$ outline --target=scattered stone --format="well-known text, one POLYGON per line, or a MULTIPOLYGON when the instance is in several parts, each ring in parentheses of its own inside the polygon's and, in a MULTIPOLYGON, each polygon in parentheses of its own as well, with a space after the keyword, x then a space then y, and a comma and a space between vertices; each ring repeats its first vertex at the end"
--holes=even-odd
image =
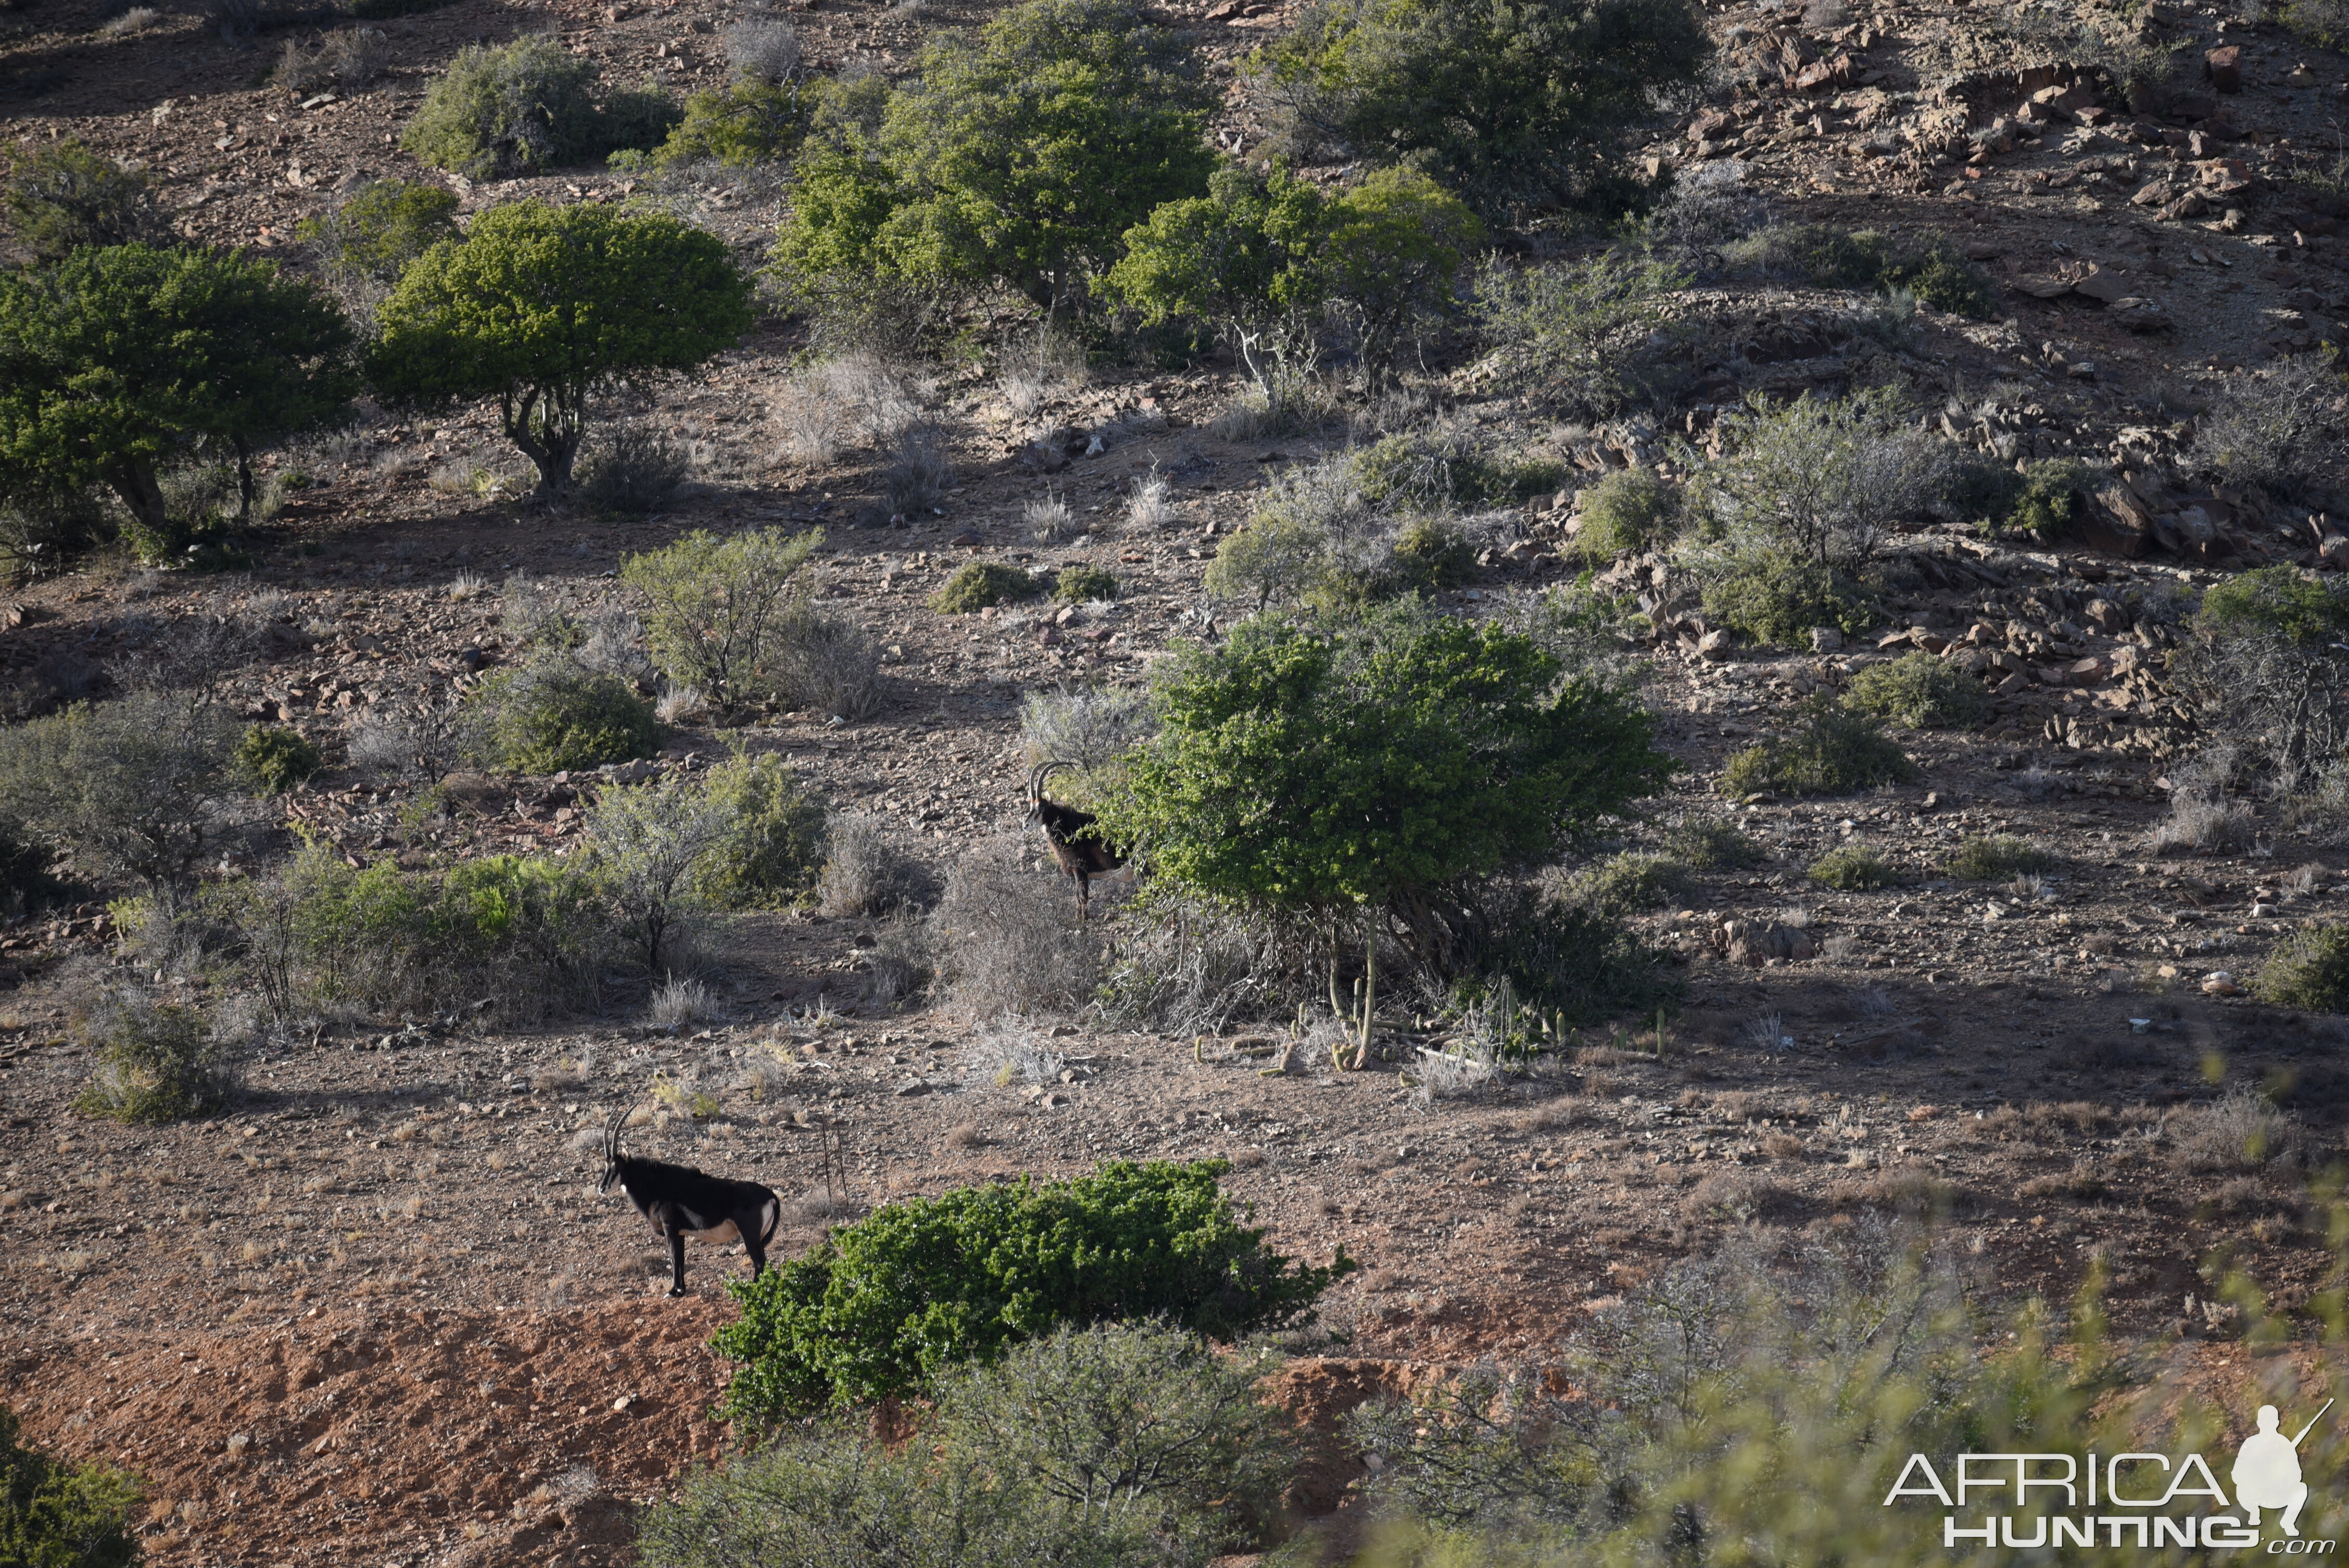
POLYGON ((2211 48, 2205 52, 2203 74, 2215 92, 2227 95, 2239 94, 2242 88, 2241 67, 2241 50, 2240 46, 2228 45, 2211 48))

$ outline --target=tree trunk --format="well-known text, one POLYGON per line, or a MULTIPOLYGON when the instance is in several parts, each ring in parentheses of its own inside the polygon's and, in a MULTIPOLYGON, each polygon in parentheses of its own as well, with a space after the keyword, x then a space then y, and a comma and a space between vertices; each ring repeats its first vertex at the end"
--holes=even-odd
POLYGON ((539 493, 549 496, 569 489, 574 462, 582 439, 585 397, 584 389, 570 389, 558 385, 510 390, 502 400, 502 427, 511 440, 533 461, 540 476, 539 493))
POLYGON ((236 454, 239 483, 239 510, 237 519, 240 525, 249 522, 254 504, 256 490, 253 469, 251 446, 248 438, 241 433, 231 438, 236 454))
POLYGON ((151 463, 126 460, 116 465, 109 474, 109 483, 139 525, 160 539, 168 533, 169 524, 166 506, 151 463))

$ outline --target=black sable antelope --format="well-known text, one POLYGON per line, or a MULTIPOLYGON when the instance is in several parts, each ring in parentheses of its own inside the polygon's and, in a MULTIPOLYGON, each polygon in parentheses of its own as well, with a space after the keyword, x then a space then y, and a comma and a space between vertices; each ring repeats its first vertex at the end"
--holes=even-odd
POLYGON ((739 1239, 745 1244, 755 1279, 763 1269, 765 1250, 780 1224, 781 1203, 771 1191, 760 1184, 717 1178, 695 1169, 626 1156, 620 1150, 620 1130, 633 1106, 623 1106, 607 1126, 604 1148, 606 1164, 598 1191, 608 1191, 616 1181, 630 1202, 667 1238, 672 1266, 671 1297, 684 1295, 686 1235, 720 1244, 739 1239))
POLYGON ((1050 799, 1043 793, 1044 782, 1050 773, 1071 766, 1063 761, 1048 761, 1037 767, 1029 782, 1029 822, 1040 828, 1061 871, 1076 883, 1081 923, 1088 917, 1091 878, 1118 871, 1126 864, 1126 855, 1112 847, 1100 832, 1094 814, 1050 799))

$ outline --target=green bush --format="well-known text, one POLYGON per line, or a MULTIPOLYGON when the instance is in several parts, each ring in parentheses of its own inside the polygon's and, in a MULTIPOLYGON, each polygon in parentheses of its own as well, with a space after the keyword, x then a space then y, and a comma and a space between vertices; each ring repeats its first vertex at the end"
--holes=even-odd
POLYGON ((615 149, 657 147, 679 118, 675 103, 659 88, 621 89, 605 95, 598 108, 598 67, 545 36, 527 36, 494 48, 477 45, 463 48, 429 89, 400 144, 424 164, 478 179, 508 177, 596 160, 615 149))
POLYGON ((2279 943, 2251 981, 2251 989, 2257 998, 2272 1006, 2331 1014, 2349 1013, 2349 925, 2309 923, 2279 943))
POLYGON ((1845 844, 1829 851, 1809 867, 1808 880, 1841 892, 1872 891, 1890 884, 1896 880, 1894 871, 1876 848, 1859 844, 1845 844))
POLYGON ((825 811, 822 803, 805 792, 801 781, 780 755, 739 753, 709 769, 702 783, 703 794, 720 812, 722 825, 718 840, 690 880, 696 895, 722 908, 773 907, 804 902, 812 895, 825 859, 825 811))
POLYGON ((1365 498, 1377 502, 1397 502, 1414 510, 1430 512, 1515 506, 1557 489, 1566 470, 1557 459, 1527 453, 1496 453, 1488 449, 1483 431, 1472 425, 1456 425, 1385 438, 1355 455, 1353 472, 1365 498))
POLYGON ((391 180, 370 181, 329 211, 305 221, 295 229, 296 238, 311 246, 330 275, 367 278, 386 286, 395 283, 405 269, 434 244, 460 237, 454 220, 459 202, 454 193, 438 186, 391 180))
POLYGON ((84 705, 0 729, 0 798, 33 834, 71 851, 79 874, 136 877, 152 889, 185 885, 211 854, 220 823, 206 803, 226 788, 240 732, 217 704, 191 704, 179 695, 138 691, 119 701, 84 705))
POLYGON ((1423 517, 1412 520, 1397 531, 1392 546, 1391 567, 1396 592, 1433 591, 1458 587, 1475 580, 1476 566, 1475 548, 1454 527, 1435 519, 1423 517))
POLYGON ((1309 1313, 1322 1291, 1355 1268, 1340 1249, 1331 1266, 1309 1268, 1271 1252, 1218 1187, 1222 1163, 1116 1163, 1067 1181, 988 1185, 890 1204, 860 1222, 836 1228, 816 1252, 730 1287, 742 1315, 719 1331, 712 1344, 737 1365, 724 1404, 730 1418, 763 1429, 796 1416, 926 1390, 952 1366, 995 1360, 1014 1344, 1067 1326, 1162 1316, 1196 1333, 1225 1339, 1292 1322, 1309 1313))
POLYGON ((134 242, 164 243, 171 240, 171 227, 141 175, 130 173, 73 138, 53 142, 16 141, 0 148, 0 233, 5 233, 6 259, 20 266, 44 266, 62 261, 75 250, 134 242))
POLYGON ((378 314, 384 331, 372 356, 373 379, 382 395, 430 407, 496 398, 504 433, 535 464, 543 494, 568 488, 589 400, 615 378, 691 369, 738 341, 752 322, 749 286, 719 239, 665 214, 626 212, 588 201, 556 207, 524 200, 495 207, 475 216, 462 241, 435 245, 408 268, 378 314))
POLYGON ((2003 516, 2008 526, 2031 533, 2042 542, 2054 542, 2068 537, 2079 519, 2084 495, 2094 481, 2093 469, 2072 459, 2044 459, 2031 461, 2019 477, 2022 481, 2010 499, 2003 516))
POLYGON ((1750 397, 1744 411, 1720 420, 1721 455, 1694 459, 1683 490, 1687 507, 1703 539, 1720 544, 1732 557, 1788 552, 1838 570, 1857 571, 1874 556, 1892 526, 1916 521, 1947 501, 1955 444, 1915 428, 1896 388, 1877 387, 1836 399, 1806 395, 1776 406, 1759 394, 1750 397))
POLYGON ((1798 795, 1832 795, 1913 779, 1919 771, 1915 763, 1878 728, 1875 718, 1846 709, 1832 702, 1815 699, 1805 705, 1802 725, 1785 738, 1741 751, 1731 758, 1723 773, 1723 793, 1736 797, 1766 790, 1798 795))
POLYGON ((1474 214, 1423 172, 1382 169, 1330 197, 1277 165, 1259 173, 1228 165, 1209 178, 1206 194, 1164 202, 1123 237, 1125 253, 1102 279, 1103 294, 1135 311, 1145 327, 1161 328, 1176 320, 1202 323, 1227 344, 1251 372, 1269 410, 1280 401, 1283 379, 1312 357, 1316 327, 1325 322, 1342 327, 1374 387, 1391 373, 1402 351, 1456 310, 1456 281, 1467 257, 1483 246, 1485 232, 1474 214))
POLYGON ((837 1430, 819 1430, 740 1452, 721 1470, 690 1475, 678 1496, 656 1504, 645 1519, 638 1545, 644 1568, 730 1568, 746 1563, 799 1564, 829 1568, 1030 1568, 1040 1563, 1081 1568, 1199 1568, 1190 1557, 1169 1553, 1146 1509, 1095 1511, 1071 1505, 1031 1486, 1008 1481, 978 1456, 922 1442, 891 1445, 837 1430))
POLYGON ((284 1019, 326 1011, 412 1016, 497 997, 505 1010, 527 1016, 595 1002, 612 957, 612 913, 586 858, 479 857, 443 872, 406 872, 391 858, 355 868, 325 845, 310 843, 268 877, 218 884, 205 891, 208 909, 236 934, 235 963, 274 1017, 284 1019))
POLYGON ((1164 202, 1203 194, 1216 162, 1201 133, 1214 100, 1188 38, 1149 21, 1130 0, 1029 0, 994 15, 977 36, 935 35, 906 83, 887 92, 871 132, 852 125, 809 140, 797 157, 792 208, 774 247, 775 271, 788 291, 820 295, 844 275, 856 293, 906 286, 951 300, 999 285, 1025 298, 1049 323, 1077 305, 1120 253, 1122 237, 1164 202))
POLYGON ((1975 727, 1987 720, 1992 702, 1980 681, 1955 665, 1918 649, 1891 663, 1868 665, 1854 676, 1844 698, 1846 707, 1910 729, 1950 729, 1975 727))
POLYGON ((788 535, 779 529, 761 527, 722 538, 697 529, 667 547, 627 557, 621 568, 621 580, 644 597, 647 642, 655 663, 673 683, 695 686, 723 709, 733 709, 775 690, 775 667, 788 622, 803 609, 797 577, 824 537, 816 529, 788 535))
POLYGON ((1649 381, 1649 336, 1663 324, 1665 297, 1688 283, 1686 274, 1660 264, 1630 261, 1609 253, 1577 262, 1520 266, 1495 256, 1475 278, 1472 312, 1492 352, 1491 366, 1500 387, 1527 394, 1556 412, 1593 417, 1609 414, 1639 397, 1649 381))
POLYGON ((1579 526, 1568 545, 1572 554, 1588 562, 1607 564, 1619 555, 1641 553, 1667 546, 1678 531, 1678 497, 1675 489, 1649 469, 1633 468, 1610 472, 1583 496, 1579 526))
POLYGON ((283 727, 256 726, 247 729, 238 746, 234 759, 236 769, 263 796, 280 794, 317 773, 325 764, 317 747, 297 730, 283 727))
POLYGON ((1964 881, 1994 881, 2049 869, 2056 863, 2056 857, 2024 840, 2010 835, 1971 835, 1962 841, 1947 863, 1950 873, 1964 881))
POLYGON ((2216 641, 2277 636, 2302 647, 2349 639, 2349 591, 2286 564, 2256 568, 2227 578, 2212 585, 2205 593, 2197 618, 2197 628, 2216 641))
POLYGON ((154 1003, 140 995, 108 996, 83 1019, 77 1032, 82 1044, 98 1057, 98 1070, 74 1104, 80 1114, 128 1123, 162 1123, 208 1114, 227 1105, 236 1083, 233 1054, 226 1043, 217 1038, 202 1015, 191 1007, 154 1003))
POLYGON ((657 756, 666 733, 651 705, 619 677, 586 671, 566 657, 554 655, 488 677, 468 700, 478 719, 481 753, 491 764, 510 772, 537 776, 657 756))
POLYGON ((1689 867, 1667 855, 1621 853, 1611 857, 1574 878, 1568 891, 1573 902, 1599 914, 1618 918, 1630 913, 1679 903, 1697 888, 1689 867))
POLYGON ((1115 599, 1118 592, 1118 582, 1112 573, 1095 567, 1080 565, 1064 569, 1059 574, 1053 589, 1053 597, 1065 603, 1076 603, 1115 599))
POLYGON ((1819 225, 1773 225, 1725 248, 1732 263, 1794 275, 1816 288, 1846 290, 1875 289, 1889 294, 1900 290, 1939 309, 1976 318, 1987 316, 1997 294, 1981 270, 1937 242, 1920 250, 1896 250, 1884 235, 1872 231, 1847 232, 1819 225))
POLYGON ((258 492, 249 459, 257 446, 342 420, 357 385, 354 335, 340 309, 309 283, 283 277, 274 263, 233 252, 128 244, 82 249, 38 273, 0 275, 0 494, 61 493, 103 484, 115 491, 137 528, 160 540, 174 534, 163 478, 199 438, 235 459, 240 520, 249 515, 258 492))
POLYGON ((9 1568, 131 1568, 142 1559, 133 1514, 141 1500, 141 1487, 134 1476, 98 1464, 70 1465, 21 1441, 21 1423, 11 1408, 0 1405, 0 1564, 9 1568))
POLYGON ((2343 451, 2349 443, 2349 379, 2329 344, 2323 352, 2288 356, 2231 378, 2198 421, 2195 441, 2186 457, 2203 473, 2237 483, 2253 484, 2281 499, 2316 494, 2344 478, 2343 451))
POLYGON ((1840 571, 1789 551, 1764 551, 1734 558, 1727 571, 1704 582, 1702 597, 1708 617, 1756 641, 1782 647, 1807 649, 1812 628, 1834 628, 1849 636, 1865 632, 1875 616, 1860 583, 1840 571))
POLYGON ((1317 163, 1328 149, 1369 161, 1416 168, 1442 181, 1491 223, 1509 223, 1563 207, 1612 219, 1639 205, 1645 190, 1627 166, 1625 132, 1651 117, 1658 95, 1696 84, 1712 52, 1698 11, 1683 3, 1580 5, 1547 0, 1497 12, 1460 0, 1399 5, 1363 0, 1318 0, 1289 32, 1254 57, 1260 95, 1276 113, 1276 133, 1293 154, 1317 163))
POLYGON ((1760 843, 1728 822, 1693 820, 1682 822, 1667 832, 1664 839, 1664 851, 1696 871, 1704 872, 1748 869, 1767 863, 1771 856, 1760 843))
POLYGON ((809 129, 819 94, 797 80, 781 84, 743 78, 720 88, 693 93, 686 98, 681 117, 652 159, 661 164, 710 160, 729 166, 744 167, 785 161, 797 151, 809 129))
POLYGON ((932 608, 943 614, 970 614, 989 607, 1040 597, 1045 592, 1040 579, 1017 565, 973 561, 958 569, 931 600, 932 608))
POLYGON ((1989 317, 1998 293, 1980 269, 1951 253, 1937 246, 1923 252, 1894 256, 1880 269, 1875 281, 1886 292, 1905 291, 1920 302, 1943 311, 1977 319, 1989 317))

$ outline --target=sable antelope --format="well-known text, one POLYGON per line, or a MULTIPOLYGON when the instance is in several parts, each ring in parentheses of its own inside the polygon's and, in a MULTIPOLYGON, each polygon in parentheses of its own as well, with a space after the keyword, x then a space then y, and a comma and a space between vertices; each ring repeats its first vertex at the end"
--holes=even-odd
POLYGON ((1061 872, 1076 883, 1081 922, 1088 917, 1091 878, 1112 872, 1123 867, 1127 859, 1101 836, 1094 814, 1050 799, 1043 792, 1044 782, 1051 772, 1070 767, 1063 761, 1046 761, 1034 770, 1029 783, 1029 822, 1040 828, 1061 872))
POLYGON ((673 1297, 684 1295, 686 1235, 719 1244, 740 1239, 750 1259, 754 1280, 763 1269, 766 1246, 779 1228, 782 1207, 777 1195, 761 1184, 717 1178, 695 1169, 625 1156, 620 1150, 620 1130, 633 1106, 624 1106, 608 1123, 604 1146, 606 1163, 598 1191, 608 1191, 616 1181, 635 1208, 666 1235, 671 1255, 673 1297))

